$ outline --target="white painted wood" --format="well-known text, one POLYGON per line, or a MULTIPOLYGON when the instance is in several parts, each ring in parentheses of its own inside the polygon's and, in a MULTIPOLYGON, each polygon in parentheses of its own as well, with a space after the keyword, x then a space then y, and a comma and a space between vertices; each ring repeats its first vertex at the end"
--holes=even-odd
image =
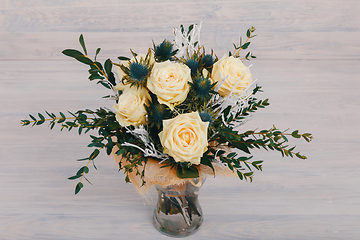
MULTIPOLYGON (((358 224, 360 219, 359 154, 358 126, 359 88, 359 61, 349 60, 308 61, 256 60, 251 70, 266 91, 258 97, 269 98, 271 105, 255 114, 242 128, 246 130, 258 127, 267 128, 273 124, 282 129, 289 128, 312 132, 316 139, 310 144, 298 140, 292 141, 302 153, 308 156, 309 160, 283 159, 278 152, 255 151, 255 158, 265 160, 263 172, 257 173, 252 184, 235 179, 223 178, 208 179, 201 190, 200 200, 205 216, 204 224, 198 233, 187 239, 357 239, 360 235, 358 224)), ((100 97, 107 93, 101 87, 87 81, 86 71, 81 64, 73 61, 0 61, 0 99, 1 103, 0 124, 0 163, 0 239, 123 239, 127 238, 142 239, 167 239, 153 228, 151 219, 156 197, 153 189, 150 193, 152 200, 144 201, 130 184, 125 184, 123 174, 118 172, 112 160, 103 153, 96 161, 98 171, 91 169, 88 177, 92 181, 93 187, 86 183, 79 195, 72 195, 76 182, 66 180, 83 165, 75 160, 89 155, 91 150, 86 147, 90 140, 89 136, 78 136, 76 132, 60 132, 58 128, 49 131, 46 126, 20 127, 19 121, 29 114, 45 111, 61 111, 94 108, 103 105, 112 106, 100 97)))
POLYGON ((240 36, 245 36, 246 29, 252 26, 257 27, 258 37, 253 39, 254 46, 249 49, 263 59, 360 59, 360 18, 358 13, 360 9, 360 2, 356 0, 329 0, 325 1, 301 0, 233 1, 122 1, 115 0, 105 1, 101 4, 96 0, 80 1, 48 1, 42 0, 22 1, 5 1, 0 7, 0 59, 64 59, 61 53, 62 49, 78 47, 77 42, 78 37, 82 32, 91 50, 101 46, 106 55, 115 58, 121 54, 129 54, 129 48, 139 51, 143 51, 152 46, 152 38, 156 42, 161 42, 165 37, 172 40, 172 28, 177 27, 181 24, 189 24, 203 21, 202 42, 209 50, 213 48, 219 55, 231 48, 233 42, 237 43, 240 36))
POLYGON ((54 112, 106 106, 111 108, 112 102, 100 98, 108 93, 105 89, 88 81, 87 67, 62 55, 61 51, 66 48, 80 48, 77 39, 83 33, 90 53, 98 47, 102 47, 101 62, 107 57, 114 59, 120 55, 129 55, 129 48, 142 53, 152 46, 152 38, 156 42, 172 38, 172 26, 203 21, 202 42, 208 49, 213 48, 219 57, 251 26, 256 25, 258 37, 254 38, 252 50, 260 59, 252 61, 252 73, 266 91, 258 97, 269 98, 271 105, 255 114, 241 129, 268 128, 273 124, 282 129, 289 128, 312 132, 316 139, 310 144, 300 141, 292 141, 302 153, 308 156, 309 160, 284 159, 276 152, 255 151, 255 159, 264 159, 264 171, 257 173, 252 184, 235 179, 219 178, 207 180, 200 193, 200 201, 206 218, 199 232, 187 239, 360 239, 359 223, 360 219, 359 154, 360 117, 359 113, 360 37, 360 2, 356 0, 321 0, 205 1, 118 1, 70 0, 56 1, 34 0, 1 0, 0 12, 0 239, 138 239, 169 239, 157 232, 152 225, 152 213, 156 199, 155 191, 151 191, 147 200, 140 198, 131 184, 125 184, 123 174, 118 172, 112 160, 103 153, 96 161, 98 171, 91 168, 89 178, 94 186, 86 185, 79 195, 73 195, 76 182, 66 180, 83 165, 75 159, 87 157, 92 150, 85 147, 90 141, 89 135, 80 136, 75 132, 60 132, 58 127, 50 132, 46 126, 21 127, 19 122, 30 113, 34 114, 46 110, 54 112))

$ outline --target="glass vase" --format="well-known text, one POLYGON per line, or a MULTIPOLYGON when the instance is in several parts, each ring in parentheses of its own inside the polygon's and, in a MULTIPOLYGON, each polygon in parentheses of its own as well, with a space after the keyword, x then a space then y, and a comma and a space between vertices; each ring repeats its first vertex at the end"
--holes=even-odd
POLYGON ((165 187, 166 188, 156 185, 156 188, 158 192, 158 200, 153 217, 155 228, 162 233, 168 236, 175 237, 185 237, 195 233, 201 225, 203 218, 202 210, 198 200, 198 193, 204 179, 191 179, 184 184, 165 187))

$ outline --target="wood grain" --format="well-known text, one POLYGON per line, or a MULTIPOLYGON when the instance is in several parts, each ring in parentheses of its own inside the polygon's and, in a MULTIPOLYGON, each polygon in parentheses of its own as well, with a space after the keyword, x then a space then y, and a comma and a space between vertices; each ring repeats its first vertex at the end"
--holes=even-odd
POLYGON ((253 40, 254 45, 250 50, 263 59, 359 59, 360 18, 358 14, 360 10, 360 3, 356 0, 343 1, 339 0, 317 1, 305 0, 288 1, 280 0, 256 1, 219 1, 131 1, 108 1, 100 6, 98 1, 54 1, 7 1, 1 6, 0 19, 0 59, 62 59, 61 50, 77 46, 76 42, 79 35, 83 32, 91 49, 102 47, 106 56, 115 57, 121 54, 129 54, 129 48, 135 48, 133 42, 135 38, 137 51, 143 51, 152 46, 151 40, 158 42, 166 38, 172 39, 172 28, 203 21, 202 42, 206 47, 211 48, 221 53, 230 50, 233 42, 238 43, 240 36, 244 36, 247 28, 254 26, 258 29, 258 37, 253 40))
POLYGON ((270 106, 254 114, 240 130, 269 128, 273 124, 282 129, 290 128, 313 133, 316 139, 310 144, 300 141, 291 141, 302 153, 308 156, 308 160, 284 159, 278 152, 254 151, 254 158, 264 160, 264 171, 256 173, 253 183, 227 178, 208 178, 199 194, 205 220, 200 230, 189 239, 359 239, 360 205, 359 149, 360 63, 360 16, 360 1, 321 0, 205 1, 128 1, 110 0, 102 2, 91 0, 68 0, 56 1, 34 0, 2 0, 0 6, 0 222, 0 240, 25 239, 169 239, 156 231, 152 224, 152 214, 157 198, 153 188, 145 200, 140 197, 131 184, 125 184, 123 175, 104 152, 95 160, 99 170, 90 169, 89 178, 93 185, 85 183, 85 188, 74 197, 75 182, 66 180, 83 165, 75 160, 86 157, 92 152, 86 147, 90 140, 88 135, 79 136, 76 132, 61 132, 58 127, 51 131, 46 126, 20 127, 20 120, 38 112, 74 111, 85 108, 112 107, 113 102, 100 98, 108 93, 106 89, 88 81, 87 67, 61 54, 62 49, 80 47, 76 39, 83 33, 90 53, 98 47, 102 48, 101 61, 108 57, 115 59, 120 55, 129 56, 129 48, 141 53, 152 46, 152 39, 156 42, 172 38, 172 27, 184 24, 203 21, 202 42, 208 49, 213 48, 218 56, 224 54, 251 25, 257 26, 258 37, 254 38, 251 50, 260 58, 253 61, 252 74, 265 91, 258 96, 270 99, 270 106))
MULTIPOLYGON (((308 156, 309 160, 284 159, 276 152, 255 151, 255 159, 265 159, 263 172, 257 173, 252 184, 235 179, 224 178, 208 179, 199 196, 206 220, 200 231, 189 239, 351 239, 360 235, 357 225, 360 219, 359 163, 358 156, 359 114, 353 110, 359 107, 358 61, 286 61, 280 60, 268 61, 256 60, 252 69, 253 75, 259 79, 265 90, 261 97, 270 97, 270 107, 258 112, 244 125, 244 129, 267 128, 273 123, 281 129, 289 128, 312 132, 316 139, 310 144, 294 141, 298 149, 308 156)), ((42 112, 45 108, 49 111, 60 111, 93 108, 103 105, 112 106, 109 102, 100 99, 103 94, 101 86, 88 82, 80 63, 65 61, 34 62, 30 61, 1 62, 0 83, 1 102, 8 102, 1 107, 0 122, 1 139, 0 198, 0 239, 107 239, 131 237, 137 239, 166 239, 152 227, 151 218, 156 196, 153 189, 147 201, 141 199, 131 185, 124 183, 123 174, 118 172, 112 160, 104 153, 96 162, 99 171, 91 169, 89 177, 94 186, 87 184, 79 195, 73 196, 75 183, 67 180, 82 164, 74 160, 90 155, 90 149, 85 148, 90 140, 88 136, 78 136, 76 132, 61 132, 56 129, 49 131, 46 126, 30 127, 20 127, 19 120, 31 113, 42 112), (18 72, 17 65, 23 66, 18 72), (11 76, 11 72, 18 73, 11 76)))

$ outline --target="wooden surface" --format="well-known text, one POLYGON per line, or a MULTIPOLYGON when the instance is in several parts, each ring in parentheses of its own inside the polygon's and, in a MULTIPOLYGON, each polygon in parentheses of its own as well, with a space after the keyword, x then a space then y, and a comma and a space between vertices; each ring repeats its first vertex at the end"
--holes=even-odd
POLYGON ((227 178, 207 179, 200 193, 200 200, 205 219, 201 229, 188 239, 360 239, 360 160, 359 96, 360 88, 360 2, 356 0, 300 1, 273 0, 257 1, 118 1, 68 0, 60 1, 30 0, 1 0, 0 11, 0 225, 0 239, 169 239, 156 231, 152 225, 152 214, 156 200, 154 189, 144 201, 130 184, 125 184, 123 175, 105 153, 96 160, 98 171, 90 169, 89 177, 94 186, 86 185, 79 195, 74 195, 75 182, 67 180, 83 164, 74 160, 89 156, 91 149, 85 147, 90 141, 89 135, 78 136, 76 132, 60 132, 58 127, 51 131, 46 126, 22 127, 18 123, 29 115, 47 110, 53 112, 107 106, 111 108, 112 102, 100 98, 108 93, 105 89, 87 80, 87 67, 61 54, 64 48, 79 48, 77 40, 80 33, 84 34, 89 51, 94 52, 97 47, 102 47, 101 60, 129 54, 128 48, 143 53, 153 43, 172 38, 172 27, 203 21, 202 42, 208 49, 213 48, 217 55, 222 56, 252 24, 257 28, 258 37, 254 38, 251 50, 259 58, 252 61, 252 73, 265 92, 258 97, 270 98, 271 106, 257 112, 242 128, 246 130, 256 128, 269 128, 273 124, 282 129, 290 128, 313 133, 316 139, 310 144, 300 141, 292 141, 309 159, 305 161, 283 158, 276 152, 254 151, 254 158, 264 160, 264 171, 256 174, 253 183, 227 178))

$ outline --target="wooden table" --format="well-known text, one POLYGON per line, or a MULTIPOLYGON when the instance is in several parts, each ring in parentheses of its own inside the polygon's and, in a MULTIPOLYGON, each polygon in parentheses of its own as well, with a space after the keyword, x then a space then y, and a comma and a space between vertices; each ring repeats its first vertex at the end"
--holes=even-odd
POLYGON ((156 231, 152 224, 152 214, 157 196, 153 188, 145 200, 139 196, 132 185, 124 183, 124 176, 105 153, 95 160, 99 170, 90 169, 89 178, 93 185, 85 184, 85 188, 78 195, 74 195, 75 182, 66 180, 83 165, 75 160, 86 157, 92 152, 86 146, 90 141, 90 137, 73 132, 59 131, 59 126, 50 132, 46 126, 20 127, 20 120, 28 117, 28 113, 70 111, 87 108, 93 109, 103 106, 111 107, 114 103, 100 98, 108 93, 105 88, 88 81, 87 67, 61 54, 62 49, 80 47, 76 39, 83 33, 89 52, 94 53, 97 47, 103 48, 99 58, 102 62, 108 57, 114 60, 121 55, 130 56, 129 48, 142 53, 152 46, 152 38, 157 44, 165 38, 172 40, 172 27, 203 21, 201 43, 221 57, 244 35, 247 28, 253 25, 257 28, 258 37, 254 38, 250 50, 259 58, 244 64, 253 64, 251 71, 264 91, 259 97, 270 98, 270 106, 257 112, 240 130, 271 128, 273 123, 279 128, 314 133, 315 139, 311 144, 298 140, 291 141, 309 160, 282 158, 278 152, 254 151, 254 158, 264 160, 264 171, 256 173, 253 183, 227 178, 208 178, 199 194, 205 220, 200 230, 188 239, 360 239, 360 206, 359 115, 360 69, 360 2, 354 0, 302 1, 269 0, 265 1, 132 1, 106 1, 105 5, 96 1, 10 1, 4 0, 0 8, 0 239, 169 239, 156 231))

